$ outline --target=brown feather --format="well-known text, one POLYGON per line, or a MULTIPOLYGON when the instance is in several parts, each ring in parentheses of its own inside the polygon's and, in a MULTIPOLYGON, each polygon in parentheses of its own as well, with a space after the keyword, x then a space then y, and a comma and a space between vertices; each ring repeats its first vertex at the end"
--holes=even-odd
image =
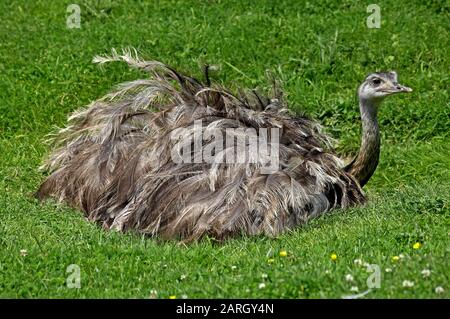
MULTIPOLYGON (((357 181, 342 168, 341 162, 333 152, 327 136, 321 133, 319 125, 305 117, 293 117, 284 112, 287 107, 281 99, 280 89, 274 89, 277 95, 272 100, 253 92, 245 96, 236 96, 217 86, 209 87, 158 62, 139 60, 129 52, 121 56, 114 52, 112 57, 96 57, 96 62, 103 63, 112 60, 124 60, 132 66, 149 72, 151 79, 134 81, 120 85, 117 90, 72 115, 67 126, 54 138, 55 148, 43 167, 50 175, 37 191, 39 198, 53 197, 82 209, 89 219, 101 223, 106 229, 135 230, 146 234, 192 241, 207 235, 221 239, 240 233, 276 235, 336 207, 347 207, 363 203, 365 198, 357 181), (280 167, 275 173, 263 174, 259 163, 175 163, 170 154, 177 145, 170 137, 174 130, 182 128, 195 133, 195 120, 202 120, 202 132, 213 128, 227 135, 227 128, 255 129, 276 127, 280 129, 280 167), (265 110, 272 103, 278 103, 276 107, 265 110)), ((202 150, 211 145, 213 139, 202 141, 202 150)), ((240 138, 251 138, 243 129, 238 134, 240 138)))

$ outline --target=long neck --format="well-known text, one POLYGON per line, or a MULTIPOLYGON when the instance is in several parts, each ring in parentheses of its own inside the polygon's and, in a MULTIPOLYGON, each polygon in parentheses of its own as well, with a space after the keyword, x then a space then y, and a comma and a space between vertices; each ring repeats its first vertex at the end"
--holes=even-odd
POLYGON ((377 110, 379 106, 368 100, 360 99, 359 103, 362 125, 362 139, 359 153, 355 159, 346 167, 346 171, 355 177, 360 183, 361 187, 365 185, 373 174, 378 164, 380 152, 380 135, 377 117, 377 110))

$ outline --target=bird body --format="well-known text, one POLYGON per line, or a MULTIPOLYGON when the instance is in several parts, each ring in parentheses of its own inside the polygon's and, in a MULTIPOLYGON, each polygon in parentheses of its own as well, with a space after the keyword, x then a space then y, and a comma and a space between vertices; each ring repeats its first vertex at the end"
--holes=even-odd
MULTIPOLYGON (((362 204, 366 201, 358 177, 364 179, 375 170, 360 156, 346 167, 334 152, 326 135, 322 133, 319 125, 306 117, 289 115, 279 94, 269 99, 254 93, 236 96, 224 89, 207 85, 182 74, 159 62, 140 60, 128 52, 120 55, 114 51, 112 56, 94 58, 97 63, 122 60, 134 67, 149 72, 150 78, 121 84, 117 90, 90 104, 87 108, 77 111, 70 117, 68 126, 60 131, 54 139, 54 150, 42 168, 51 173, 36 192, 39 198, 53 197, 83 210, 88 219, 102 224, 104 228, 123 231, 132 230, 151 235, 188 241, 196 240, 205 235, 220 239, 243 233, 275 236, 314 217, 338 207, 344 208, 362 204)), ((371 154, 380 149, 375 147, 371 154)))

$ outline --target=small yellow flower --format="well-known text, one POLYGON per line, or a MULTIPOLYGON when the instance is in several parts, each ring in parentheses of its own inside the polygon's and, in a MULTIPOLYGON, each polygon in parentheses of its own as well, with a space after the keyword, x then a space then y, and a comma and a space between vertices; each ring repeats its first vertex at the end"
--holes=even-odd
POLYGON ((169 299, 176 299, 176 296, 175 295, 171 295, 170 297, 169 295, 169 299))
POLYGON ((279 252, 279 255, 282 257, 286 257, 287 255, 287 251, 283 250, 279 252))
POLYGON ((393 256, 392 259, 392 261, 396 262, 397 261, 401 258, 398 256, 393 256))
POLYGON ((273 263, 275 260, 272 258, 271 258, 266 261, 269 263, 273 263))
POLYGON ((330 255, 331 260, 336 261, 338 257, 337 258, 337 254, 333 253, 330 255))
POLYGON ((420 246, 422 246, 420 242, 416 242, 413 246, 413 249, 417 249, 416 250, 420 248, 422 247, 420 246))

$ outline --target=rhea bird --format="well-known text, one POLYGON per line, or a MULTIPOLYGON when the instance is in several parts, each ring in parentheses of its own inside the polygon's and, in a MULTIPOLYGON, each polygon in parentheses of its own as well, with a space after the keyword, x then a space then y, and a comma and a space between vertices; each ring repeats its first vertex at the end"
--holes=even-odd
POLYGON ((49 174, 36 193, 39 199, 51 197, 83 210, 88 219, 99 223, 106 229, 137 232, 166 239, 173 238, 188 242, 207 236, 220 240, 239 234, 275 236, 335 208, 346 208, 366 203, 366 197, 362 189, 377 168, 380 151, 380 137, 377 114, 384 97, 413 90, 398 83, 396 72, 379 72, 368 75, 358 89, 359 105, 362 123, 362 141, 358 155, 347 166, 336 154, 327 135, 323 133, 320 125, 307 117, 290 114, 279 87, 275 85, 270 99, 252 91, 235 95, 218 85, 210 85, 208 75, 205 83, 183 74, 158 61, 143 61, 135 54, 125 51, 121 54, 113 50, 112 56, 96 56, 92 62, 101 64, 112 61, 124 61, 132 67, 148 72, 150 77, 120 84, 113 92, 70 115, 67 126, 53 136, 53 150, 41 168, 49 174), (225 145, 221 142, 214 145, 224 147, 216 152, 212 144, 217 137, 212 132, 240 137, 248 147, 252 129, 258 136, 263 128, 278 128, 278 142, 266 137, 268 146, 277 145, 278 165, 273 171, 264 171, 264 161, 250 161, 248 157, 261 155, 259 148, 240 162, 226 162, 215 160, 231 149, 239 150, 237 139, 225 145), (186 147, 196 143, 191 137, 197 133, 209 135, 197 145, 203 151, 209 148, 214 161, 176 161, 172 154, 182 154, 193 159, 196 155, 186 147), (173 133, 182 129, 184 138, 173 139, 173 133), (243 129, 229 134, 230 129, 243 129))

